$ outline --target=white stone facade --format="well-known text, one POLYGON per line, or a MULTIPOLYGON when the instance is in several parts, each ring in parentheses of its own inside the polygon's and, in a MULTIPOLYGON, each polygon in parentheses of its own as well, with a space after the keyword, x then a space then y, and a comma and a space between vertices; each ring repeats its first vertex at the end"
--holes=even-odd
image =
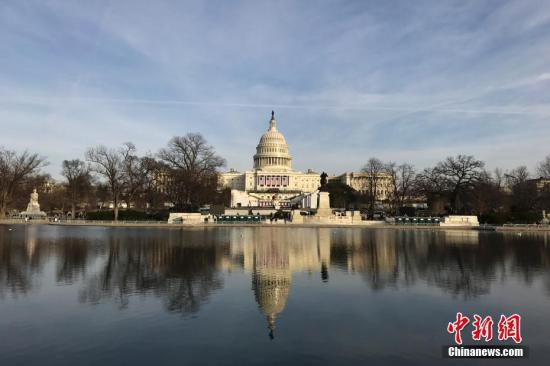
POLYGON ((468 226, 477 227, 479 226, 478 217, 476 216, 453 215, 452 215, 444 217, 443 221, 440 224, 440 226, 445 227, 461 227, 468 226))
MULTIPOLYGON (((366 193, 369 191, 372 180, 370 177, 370 173, 364 172, 351 172, 347 173, 344 173, 340 175, 328 177, 328 181, 338 181, 349 186, 359 192, 366 193)), ((392 175, 384 171, 377 174, 376 181, 376 196, 378 201, 385 201, 390 198, 393 191, 392 175)))

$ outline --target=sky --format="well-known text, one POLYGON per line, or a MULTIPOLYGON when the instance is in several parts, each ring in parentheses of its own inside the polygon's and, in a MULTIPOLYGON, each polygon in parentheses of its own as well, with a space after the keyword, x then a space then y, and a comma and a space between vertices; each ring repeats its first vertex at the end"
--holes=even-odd
POLYGON ((155 153, 174 136, 199 131, 227 161, 226 169, 249 170, 259 137, 267 129, 271 110, 275 111, 279 130, 287 137, 295 169, 325 171, 332 175, 360 169, 371 156, 387 161, 410 162, 421 170, 450 155, 469 154, 487 162, 487 168, 526 166, 532 170, 550 151, 550 0, 488 1, 327 1, 222 1, 157 1, 141 0, 94 1, 4 0, 0 2, 0 146, 11 150, 36 152, 50 161, 45 171, 58 178, 62 159, 84 159, 85 148, 102 144, 115 148, 130 140, 141 153, 155 153))

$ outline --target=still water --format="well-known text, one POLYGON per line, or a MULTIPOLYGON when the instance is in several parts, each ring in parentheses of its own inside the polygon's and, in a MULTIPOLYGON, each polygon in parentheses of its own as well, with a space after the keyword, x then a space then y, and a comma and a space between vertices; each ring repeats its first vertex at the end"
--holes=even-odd
MULTIPOLYGON (((231 227, 188 229, 160 229, 40 226, 0 226, 0 365, 145 365, 178 364, 184 365, 310 364, 314 365, 485 364, 486 360, 454 360, 442 358, 442 346, 452 344, 453 337, 445 331, 448 322, 455 319, 456 313, 490 315, 496 320, 502 314, 521 313, 523 342, 530 350, 529 360, 488 360, 494 364, 547 364, 550 354, 550 234, 509 234, 457 231, 370 229, 231 227)), ((469 334, 463 335, 466 344, 474 344, 469 334)))

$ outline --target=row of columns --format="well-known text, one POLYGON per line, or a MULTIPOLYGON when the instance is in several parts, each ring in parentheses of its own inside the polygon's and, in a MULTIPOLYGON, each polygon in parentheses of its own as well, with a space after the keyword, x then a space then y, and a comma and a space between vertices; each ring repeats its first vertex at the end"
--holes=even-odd
POLYGON ((272 157, 259 157, 257 162, 256 164, 259 168, 259 166, 268 165, 276 165, 287 166, 288 158, 272 157))

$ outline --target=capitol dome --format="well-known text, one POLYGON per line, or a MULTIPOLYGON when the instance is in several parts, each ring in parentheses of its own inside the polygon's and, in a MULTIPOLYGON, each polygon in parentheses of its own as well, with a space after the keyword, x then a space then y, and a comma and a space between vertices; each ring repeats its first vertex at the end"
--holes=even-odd
POLYGON ((266 317, 269 331, 269 337, 273 339, 276 321, 277 317, 284 309, 288 300, 291 283, 291 275, 288 269, 279 270, 268 268, 258 269, 253 273, 253 289, 257 303, 266 317))
POLYGON ((287 171, 291 170, 291 163, 292 159, 285 138, 277 129, 273 110, 269 124, 269 128, 261 137, 259 143, 256 148, 256 153, 254 156, 254 169, 261 170, 266 170, 287 171))

